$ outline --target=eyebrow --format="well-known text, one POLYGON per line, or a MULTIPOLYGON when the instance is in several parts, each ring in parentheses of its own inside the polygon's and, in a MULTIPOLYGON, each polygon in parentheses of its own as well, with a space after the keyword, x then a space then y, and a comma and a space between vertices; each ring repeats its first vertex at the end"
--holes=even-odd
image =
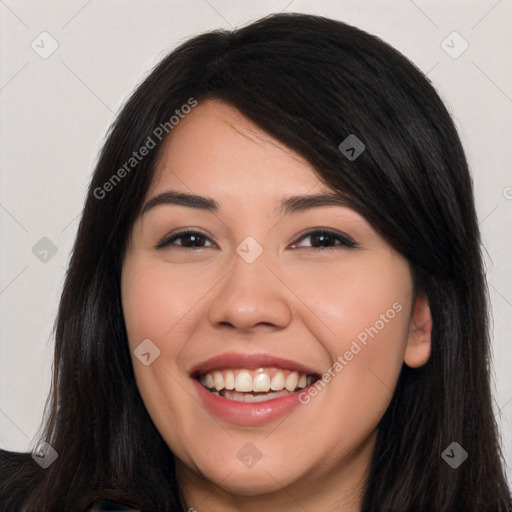
MULTIPOLYGON (((181 192, 174 190, 169 190, 148 200, 143 207, 141 212, 141 216, 148 211, 159 205, 175 205, 198 209, 216 213, 221 212, 221 207, 219 203, 212 198, 181 192)), ((333 193, 321 193, 313 195, 301 195, 291 196, 282 200, 277 207, 275 214, 283 216, 319 207, 334 206, 349 206, 349 200, 333 193)))

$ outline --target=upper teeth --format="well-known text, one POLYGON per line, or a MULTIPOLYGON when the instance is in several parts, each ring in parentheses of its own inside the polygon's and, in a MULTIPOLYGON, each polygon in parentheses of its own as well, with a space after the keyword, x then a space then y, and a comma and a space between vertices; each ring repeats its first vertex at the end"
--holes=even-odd
POLYGON ((250 371, 245 369, 235 370, 213 371, 202 375, 200 380, 203 385, 210 389, 214 389, 218 391, 224 389, 231 390, 235 390, 239 392, 258 392, 279 391, 285 389, 291 392, 305 387, 314 381, 314 377, 306 374, 295 371, 290 372, 286 370, 266 369, 261 368, 254 371, 250 371))

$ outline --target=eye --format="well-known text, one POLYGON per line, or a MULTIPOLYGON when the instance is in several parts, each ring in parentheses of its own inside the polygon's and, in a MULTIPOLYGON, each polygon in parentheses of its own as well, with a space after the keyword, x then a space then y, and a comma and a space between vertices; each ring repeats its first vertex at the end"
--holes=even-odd
POLYGON ((185 230, 179 232, 171 233, 163 238, 155 247, 155 249, 160 249, 171 246, 175 248, 190 250, 204 248, 210 246, 204 245, 204 240, 211 241, 209 237, 199 231, 193 230, 185 230), (177 239, 181 241, 181 244, 176 244, 177 239))
POLYGON ((355 241, 353 240, 347 235, 341 232, 335 230, 324 228, 320 228, 318 229, 313 229, 302 235, 290 247, 294 248, 297 247, 297 242, 309 238, 311 241, 311 245, 305 247, 310 247, 314 250, 334 249, 338 246, 352 248, 358 247, 355 241), (322 247, 313 247, 318 244, 322 247))
MULTIPOLYGON (((310 230, 301 236, 289 247, 294 248, 298 247, 297 243, 302 240, 311 239, 311 245, 302 247, 310 247, 314 250, 319 250, 334 249, 338 246, 352 248, 356 248, 357 244, 347 235, 341 232, 335 230, 324 228, 310 230), (318 243, 321 247, 315 247, 318 243)), ((210 238, 202 232, 195 230, 184 230, 166 235, 154 248, 161 249, 165 247, 172 247, 182 249, 191 250, 211 247, 215 247, 215 244, 205 245, 205 241, 211 242, 210 238), (175 244, 179 239, 182 243, 175 244)))

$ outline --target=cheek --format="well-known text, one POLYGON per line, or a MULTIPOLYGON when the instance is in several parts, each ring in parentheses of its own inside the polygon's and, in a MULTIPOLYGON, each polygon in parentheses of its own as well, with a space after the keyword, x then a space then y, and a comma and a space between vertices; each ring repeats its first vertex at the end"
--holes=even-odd
POLYGON ((330 353, 347 350, 347 341, 358 339, 363 343, 379 335, 380 347, 386 351, 396 345, 399 351, 404 348, 411 302, 412 283, 407 262, 393 254, 376 256, 347 260, 347 265, 327 266, 311 269, 297 269, 285 276, 286 282, 301 300, 295 303, 303 304, 302 309, 311 325, 320 325, 316 338, 328 345, 330 353))
POLYGON ((123 312, 134 369, 138 387, 149 409, 153 403, 159 408, 170 399, 178 399, 182 395, 171 392, 167 398, 164 392, 175 385, 184 384, 182 372, 178 368, 180 357, 200 319, 202 299, 207 295, 209 282, 200 272, 177 271, 164 262, 149 261, 142 257, 125 260, 121 283, 123 312), (147 339, 151 340, 159 350, 159 356, 150 365, 144 366, 133 353, 142 341, 147 339))
POLYGON ((122 301, 123 309, 137 387, 148 412, 157 428, 168 440, 173 438, 174 433, 183 430, 178 423, 178 417, 176 413, 185 409, 187 405, 187 394, 177 392, 185 383, 176 368, 176 363, 187 339, 186 334, 177 332, 186 324, 187 315, 193 309, 193 305, 197 300, 197 290, 185 285, 186 278, 181 273, 181 278, 175 273, 171 276, 162 265, 133 258, 124 264, 122 278, 122 301), (151 364, 145 365, 134 355, 134 351, 144 339, 149 339, 158 347, 159 355, 151 364))
MULTIPOLYGON (((392 397, 402 366, 408 331, 412 286, 408 266, 404 260, 383 257, 381 261, 366 262, 362 266, 352 265, 335 273, 316 274, 314 279, 302 283, 298 295, 308 298, 306 304, 315 316, 305 313, 316 320, 308 325, 318 327, 314 333, 333 363, 324 371, 324 388, 320 383, 318 395, 329 394, 329 400, 319 399, 323 404, 330 403, 325 409, 325 415, 330 417, 328 422, 334 439, 337 429, 368 434, 373 430, 385 411, 392 397)), ((317 398, 305 396, 304 400, 315 400, 317 398)))
MULTIPOLYGON (((193 286, 185 273, 171 273, 164 265, 153 263, 135 263, 131 265, 127 265, 123 272, 122 300, 126 327, 131 346, 145 338, 160 340, 161 344, 186 325, 187 319, 201 295, 201 291, 197 286, 193 286)), ((169 345, 175 346, 175 342, 166 344, 161 349, 165 348, 169 345)))
POLYGON ((166 404, 161 395, 161 390, 168 386, 169 375, 165 370, 174 375, 174 362, 181 349, 179 337, 174 336, 173 327, 184 314, 183 309, 187 302, 186 289, 182 286, 173 285, 172 281, 157 265, 140 261, 135 258, 124 265, 122 277, 122 299, 123 311, 133 365, 138 388, 147 406, 154 402, 158 404, 166 404), (138 345, 148 338, 157 348, 158 357, 146 367, 136 356, 138 345), (178 294, 175 289, 181 290, 178 294))

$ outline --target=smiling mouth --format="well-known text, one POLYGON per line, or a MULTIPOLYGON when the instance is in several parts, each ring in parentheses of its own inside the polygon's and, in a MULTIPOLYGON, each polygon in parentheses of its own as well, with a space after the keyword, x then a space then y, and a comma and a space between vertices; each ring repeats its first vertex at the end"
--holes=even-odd
POLYGON ((259 368, 255 370, 239 369, 216 370, 205 373, 197 373, 192 377, 200 382, 203 387, 213 394, 231 400, 241 402, 262 402, 275 399, 298 392, 317 381, 319 376, 302 372, 285 370, 278 368, 259 368))

